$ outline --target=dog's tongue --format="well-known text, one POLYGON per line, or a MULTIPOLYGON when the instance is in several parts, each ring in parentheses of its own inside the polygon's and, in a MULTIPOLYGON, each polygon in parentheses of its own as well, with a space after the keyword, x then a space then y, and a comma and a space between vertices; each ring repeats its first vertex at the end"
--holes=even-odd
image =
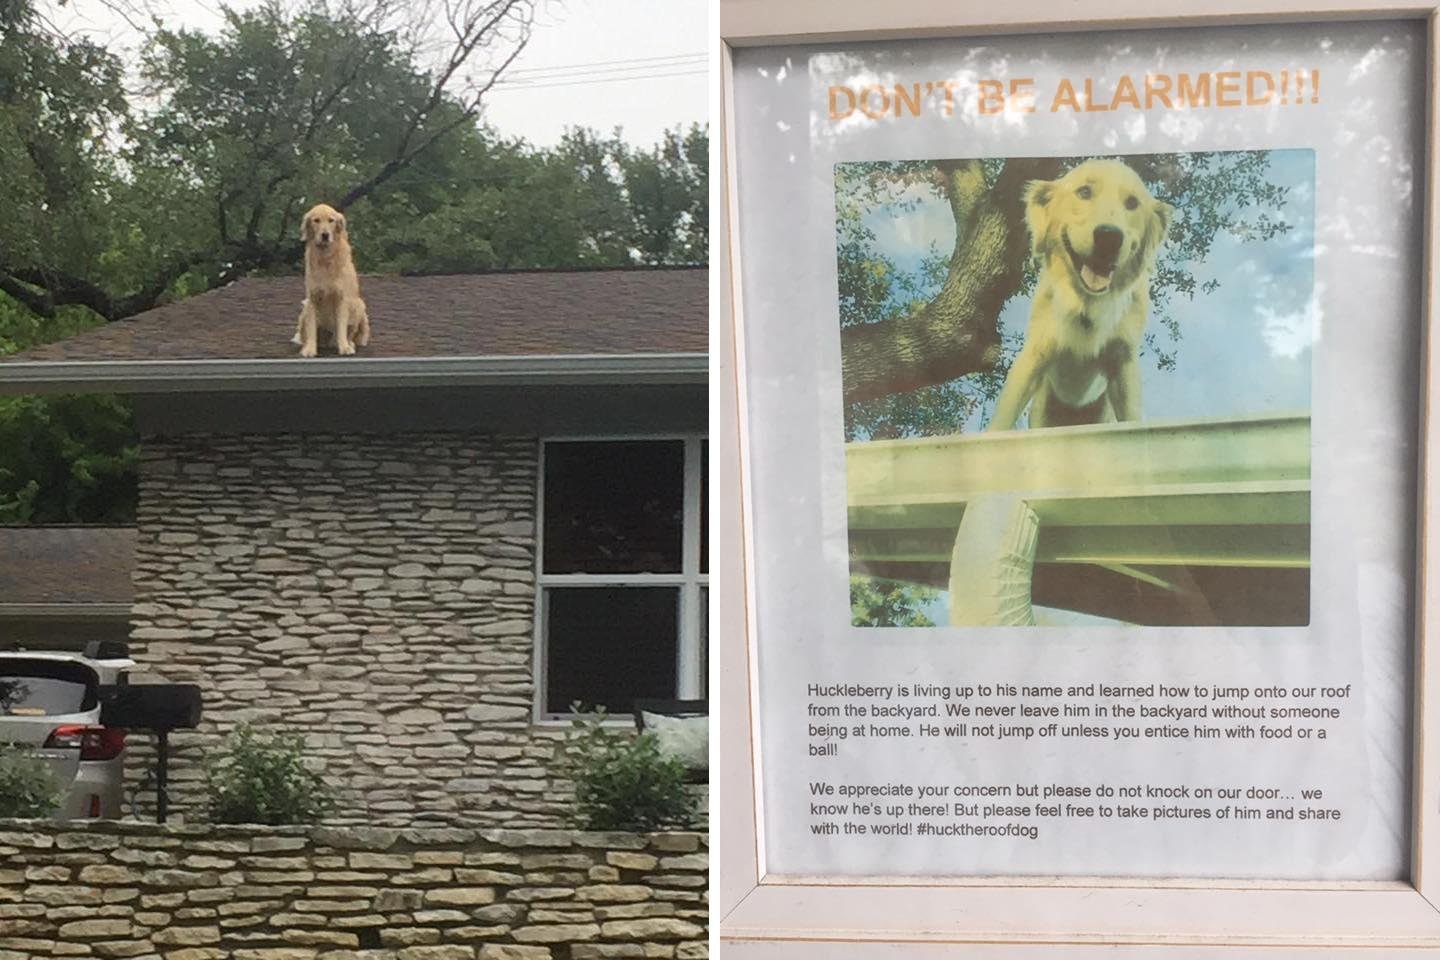
POLYGON ((1111 279, 1111 274, 1102 275, 1093 270, 1088 264, 1082 264, 1081 269, 1082 279, 1091 290, 1098 293, 1108 289, 1111 279))

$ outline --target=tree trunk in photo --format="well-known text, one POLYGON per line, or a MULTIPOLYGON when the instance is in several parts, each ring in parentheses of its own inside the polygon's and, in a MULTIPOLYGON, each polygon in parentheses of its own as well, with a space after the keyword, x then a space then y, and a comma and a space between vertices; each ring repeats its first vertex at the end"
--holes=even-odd
POLYGON ((946 161, 935 164, 956 222, 956 241, 945 283, 929 304, 911 314, 842 330, 843 381, 846 402, 862 401, 945 382, 967 374, 991 369, 999 359, 998 316, 1004 304, 1020 287, 1029 250, 1023 219, 1022 196, 1024 185, 1031 179, 1052 179, 1060 173, 1059 159, 1007 160, 993 185, 987 186, 980 161, 946 161))

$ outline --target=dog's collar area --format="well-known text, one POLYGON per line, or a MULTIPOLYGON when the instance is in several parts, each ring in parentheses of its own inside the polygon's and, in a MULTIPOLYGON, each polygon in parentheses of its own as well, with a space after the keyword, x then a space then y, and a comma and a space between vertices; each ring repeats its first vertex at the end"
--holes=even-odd
POLYGON ((1076 316, 1076 321, 1084 330, 1089 331, 1093 330, 1094 326, 1093 321, 1089 318, 1088 314, 1082 312, 1076 316))

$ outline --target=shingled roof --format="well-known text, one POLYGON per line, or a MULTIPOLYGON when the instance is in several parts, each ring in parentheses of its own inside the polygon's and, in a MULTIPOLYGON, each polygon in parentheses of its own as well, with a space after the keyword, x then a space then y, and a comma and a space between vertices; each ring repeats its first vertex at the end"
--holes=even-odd
MULTIPOLYGON (((371 345, 358 350, 359 357, 505 357, 705 353, 707 348, 708 272, 702 267, 677 269, 619 269, 424 276, 364 276, 360 281, 374 329, 371 345)), ((64 340, 0 358, 0 362, 55 361, 257 360, 297 358, 297 349, 290 341, 304 292, 302 277, 248 277, 225 287, 150 310, 129 320, 109 323, 64 340)))
POLYGON ((0 607, 19 604, 59 605, 64 604, 129 604, 133 596, 131 578, 135 549, 135 529, 127 527, 57 526, 0 526, 0 607))

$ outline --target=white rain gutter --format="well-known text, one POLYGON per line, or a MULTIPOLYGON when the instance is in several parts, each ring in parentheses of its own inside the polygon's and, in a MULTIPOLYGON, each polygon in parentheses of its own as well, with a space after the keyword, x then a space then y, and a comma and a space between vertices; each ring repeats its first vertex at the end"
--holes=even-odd
POLYGON ((0 394, 97 393, 240 392, 350 388, 390 388, 452 386, 583 385, 704 385, 708 375, 708 353, 658 353, 646 354, 364 358, 344 357, 214 360, 33 361, 0 363, 0 394))

